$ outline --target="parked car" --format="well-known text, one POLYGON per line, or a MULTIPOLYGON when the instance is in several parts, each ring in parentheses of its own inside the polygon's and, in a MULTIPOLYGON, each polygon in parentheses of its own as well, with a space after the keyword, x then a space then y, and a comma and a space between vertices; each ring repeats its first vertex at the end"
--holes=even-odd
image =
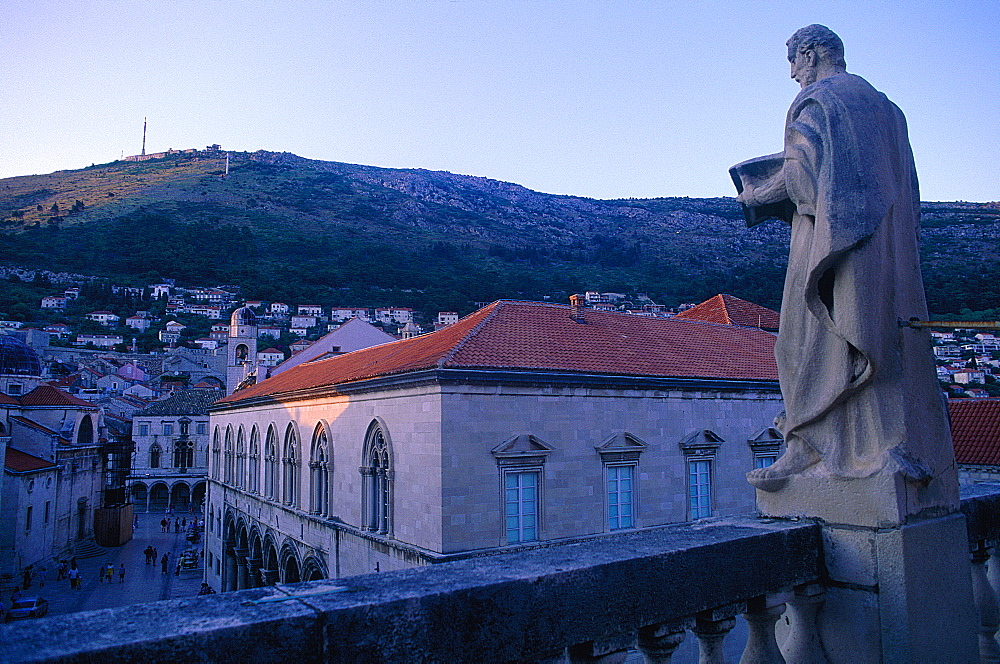
POLYGON ((49 605, 48 601, 42 598, 32 597, 18 599, 12 603, 11 607, 6 613, 5 620, 8 621, 38 617, 46 615, 48 611, 49 605))

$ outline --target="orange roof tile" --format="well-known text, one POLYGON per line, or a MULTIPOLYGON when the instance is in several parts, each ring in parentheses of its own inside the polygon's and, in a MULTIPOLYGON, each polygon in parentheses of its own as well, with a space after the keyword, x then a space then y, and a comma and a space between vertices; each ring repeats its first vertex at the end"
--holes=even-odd
POLYGON ((728 325, 735 325, 773 330, 777 330, 779 325, 779 313, 773 310, 727 294, 719 294, 691 308, 680 313, 675 317, 690 320, 697 320, 728 325))
POLYGON ((57 467, 53 463, 38 457, 11 447, 7 447, 4 460, 4 466, 12 472, 23 473, 47 469, 57 467))
POLYGON ((25 406, 81 406, 91 408, 95 407, 92 403, 85 401, 60 390, 50 385, 40 385, 20 398, 20 403, 25 406))
POLYGON ((498 301, 439 331, 298 366, 231 395, 219 403, 234 403, 248 398, 276 395, 300 390, 349 383, 353 381, 432 368, 507 369, 570 372, 612 375, 706 378, 777 381, 777 373, 773 355, 774 336, 761 330, 681 320, 638 317, 627 314, 584 310, 586 324, 571 319, 569 306, 528 302, 498 301))
POLYGON ((956 459, 957 463, 1000 465, 1000 398, 986 399, 955 399, 948 402, 951 419, 951 427, 956 459))
POLYGON ((0 405, 8 405, 19 406, 20 402, 16 399, 7 395, 4 393, 0 392, 0 405))

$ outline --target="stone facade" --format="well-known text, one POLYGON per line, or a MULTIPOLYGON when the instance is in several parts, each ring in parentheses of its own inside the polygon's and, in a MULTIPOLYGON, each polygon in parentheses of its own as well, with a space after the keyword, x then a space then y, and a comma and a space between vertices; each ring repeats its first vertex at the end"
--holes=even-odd
POLYGON ((209 425, 208 406, 223 395, 221 390, 191 389, 177 392, 169 398, 151 405, 134 414, 132 424, 132 436, 134 451, 130 481, 136 511, 152 512, 181 511, 195 511, 204 501, 209 445, 209 425))
POLYGON ((711 431, 719 442, 697 458, 708 463, 710 475, 710 516, 736 515, 753 511, 753 493, 743 476, 754 467, 754 451, 747 442, 769 427, 782 405, 774 385, 716 386, 663 385, 653 388, 582 381, 568 385, 546 384, 538 375, 529 383, 499 380, 484 384, 461 377, 436 379, 419 386, 387 386, 377 390, 212 413, 212 426, 218 463, 211 477, 208 580, 214 587, 234 587, 224 578, 227 539, 233 545, 231 555, 249 558, 248 578, 289 581, 309 578, 301 571, 308 566, 316 579, 403 568, 440 559, 444 555, 507 546, 502 479, 506 470, 539 469, 538 540, 546 541, 599 534, 610 530, 605 484, 609 464, 634 467, 634 528, 694 519, 688 495, 692 456, 680 446, 692 433, 711 431), (381 534, 366 516, 366 443, 375 425, 390 446, 390 524, 381 534), (295 474, 287 473, 290 455, 277 449, 277 487, 267 483, 264 443, 271 429, 279 448, 292 436, 297 446, 295 474), (492 451, 518 436, 529 436, 551 450, 542 455, 523 454, 505 459, 492 451), (626 436, 638 442, 635 451, 602 456, 599 445, 626 436), (325 434, 328 444, 327 469, 316 468, 315 444, 325 434), (325 515, 315 490, 327 487, 325 515), (292 476, 296 482, 290 493, 281 483, 292 476), (314 475, 322 471, 329 475, 321 485, 314 475))

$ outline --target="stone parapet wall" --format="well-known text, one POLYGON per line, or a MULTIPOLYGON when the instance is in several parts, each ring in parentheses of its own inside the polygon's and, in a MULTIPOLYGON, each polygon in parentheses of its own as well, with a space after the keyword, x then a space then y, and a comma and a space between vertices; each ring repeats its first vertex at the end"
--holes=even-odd
POLYGON ((770 523, 750 517, 675 525, 592 540, 385 573, 264 588, 55 617, 0 627, 0 658, 4 661, 247 661, 394 661, 535 660, 580 644, 634 639, 640 628, 684 618, 715 607, 741 605, 776 591, 819 579, 820 528, 810 523, 770 523))

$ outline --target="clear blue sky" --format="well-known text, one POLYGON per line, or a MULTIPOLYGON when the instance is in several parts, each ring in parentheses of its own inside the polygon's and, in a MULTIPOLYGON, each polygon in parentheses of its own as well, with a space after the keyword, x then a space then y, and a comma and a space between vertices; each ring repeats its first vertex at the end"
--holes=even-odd
POLYGON ((862 75, 896 102, 907 116, 924 200, 1000 200, 1000 2, 994 0, 731 1, 609 0, 355 0, 229 2, 218 0, 4 0, 0 36, 0 178, 104 163, 141 150, 143 116, 148 117, 147 152, 221 144, 225 149, 286 151, 310 158, 383 166, 443 170, 515 182, 540 191, 602 198, 734 195, 726 168, 739 160, 780 150, 784 114, 798 87, 788 76, 784 42, 798 28, 813 22, 827 24, 844 38, 849 71, 862 75))

